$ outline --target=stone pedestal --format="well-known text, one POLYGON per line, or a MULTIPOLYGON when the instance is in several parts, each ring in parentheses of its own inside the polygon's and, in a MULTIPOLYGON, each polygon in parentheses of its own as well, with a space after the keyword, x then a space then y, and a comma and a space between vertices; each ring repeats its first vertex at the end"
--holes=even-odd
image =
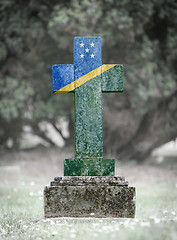
POLYGON ((83 176, 79 177, 73 176, 65 176, 63 177, 57 177, 51 182, 50 186, 46 186, 44 190, 44 213, 45 217, 49 218, 58 217, 83 217, 122 218, 133 218, 135 215, 135 187, 129 187, 127 181, 125 181, 124 177, 106 176, 83 176))

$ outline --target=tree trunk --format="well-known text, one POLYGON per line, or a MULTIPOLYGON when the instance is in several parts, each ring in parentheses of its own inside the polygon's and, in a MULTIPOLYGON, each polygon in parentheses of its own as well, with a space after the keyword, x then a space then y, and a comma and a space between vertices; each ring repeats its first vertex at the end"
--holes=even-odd
MULTIPOLYGON (((138 127, 135 125, 135 130, 133 135, 130 130, 129 137, 127 137, 127 132, 125 136, 126 141, 124 142, 120 133, 122 130, 120 124, 117 129, 111 132, 111 135, 108 140, 109 144, 108 144, 107 148, 111 148, 116 155, 119 160, 124 160, 135 159, 138 161, 142 161, 147 158, 153 149, 171 140, 176 138, 177 134, 177 126, 176 122, 177 118, 177 90, 170 96, 164 99, 142 117, 141 119, 137 118, 138 127), (120 142, 118 137, 118 136, 120 136, 120 142), (118 140, 116 142, 115 136, 118 140)), ((128 117, 135 123, 135 116, 134 118, 133 113, 128 117)), ((126 128, 131 129, 131 127, 126 124, 126 128)), ((124 128, 124 123, 122 123, 122 128, 124 128)), ((109 131, 109 126, 107 126, 107 131, 109 131)), ((109 153, 108 149, 106 149, 106 152, 109 153)), ((122 114, 125 115, 125 113, 122 114)))

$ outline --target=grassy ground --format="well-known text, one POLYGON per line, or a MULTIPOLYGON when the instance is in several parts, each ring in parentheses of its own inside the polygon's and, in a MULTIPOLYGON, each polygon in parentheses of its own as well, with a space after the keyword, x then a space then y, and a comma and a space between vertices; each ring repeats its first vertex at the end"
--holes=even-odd
MULTIPOLYGON (((1 165, 20 166, 20 173, 16 180, 10 181, 12 177, 12 173, 7 176, 4 175, 0 185, 0 239, 59 239, 63 240, 74 239, 80 240, 95 239, 148 239, 163 240, 168 239, 177 240, 177 180, 176 173, 173 169, 161 168, 147 165, 125 165, 119 164, 119 170, 121 174, 126 172, 126 179, 130 182, 132 186, 136 186, 137 192, 137 203, 136 218, 132 220, 130 219, 121 220, 113 219, 87 219, 83 220, 79 219, 51 219, 47 220, 43 219, 43 187, 51 180, 51 175, 56 177, 58 169, 62 171, 59 166, 63 163, 57 163, 58 155, 52 152, 53 156, 47 163, 48 156, 42 155, 35 158, 36 153, 22 153, 13 156, 13 163, 7 155, 3 155, 1 159, 1 165), (9 179, 9 183, 2 184, 5 177, 9 179)), ((60 158, 65 157, 61 153, 60 158)))

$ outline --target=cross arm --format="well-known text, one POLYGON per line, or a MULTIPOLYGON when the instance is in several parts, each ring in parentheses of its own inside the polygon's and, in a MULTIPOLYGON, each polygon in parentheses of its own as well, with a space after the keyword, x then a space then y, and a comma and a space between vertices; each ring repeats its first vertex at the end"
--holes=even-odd
POLYGON ((122 64, 118 64, 116 65, 112 65, 113 67, 106 71, 104 71, 104 68, 107 68, 107 66, 112 66, 110 65, 102 65, 102 92, 122 92, 123 90, 123 66, 122 64))
POLYGON ((53 85, 53 92, 58 93, 56 92, 64 93, 72 91, 70 89, 73 87, 74 83, 74 65, 72 64, 60 64, 58 65, 53 65, 52 67, 53 85))

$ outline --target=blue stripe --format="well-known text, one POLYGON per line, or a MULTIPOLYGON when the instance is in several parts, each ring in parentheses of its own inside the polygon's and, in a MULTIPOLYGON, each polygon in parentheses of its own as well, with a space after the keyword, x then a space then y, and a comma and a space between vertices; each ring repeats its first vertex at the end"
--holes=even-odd
POLYGON ((53 92, 55 92, 69 84, 73 82, 74 80, 74 68, 73 64, 61 64, 59 65, 53 65, 52 67, 53 83, 53 92))
POLYGON ((75 80, 76 80, 86 74, 102 65, 102 61, 101 42, 101 38, 99 37, 75 37, 74 40, 74 60, 75 76, 75 80), (90 49, 89 50, 87 53, 86 49, 90 49), (84 54, 84 57, 80 57, 83 56, 84 54), (90 57, 93 56, 95 57, 90 57))

